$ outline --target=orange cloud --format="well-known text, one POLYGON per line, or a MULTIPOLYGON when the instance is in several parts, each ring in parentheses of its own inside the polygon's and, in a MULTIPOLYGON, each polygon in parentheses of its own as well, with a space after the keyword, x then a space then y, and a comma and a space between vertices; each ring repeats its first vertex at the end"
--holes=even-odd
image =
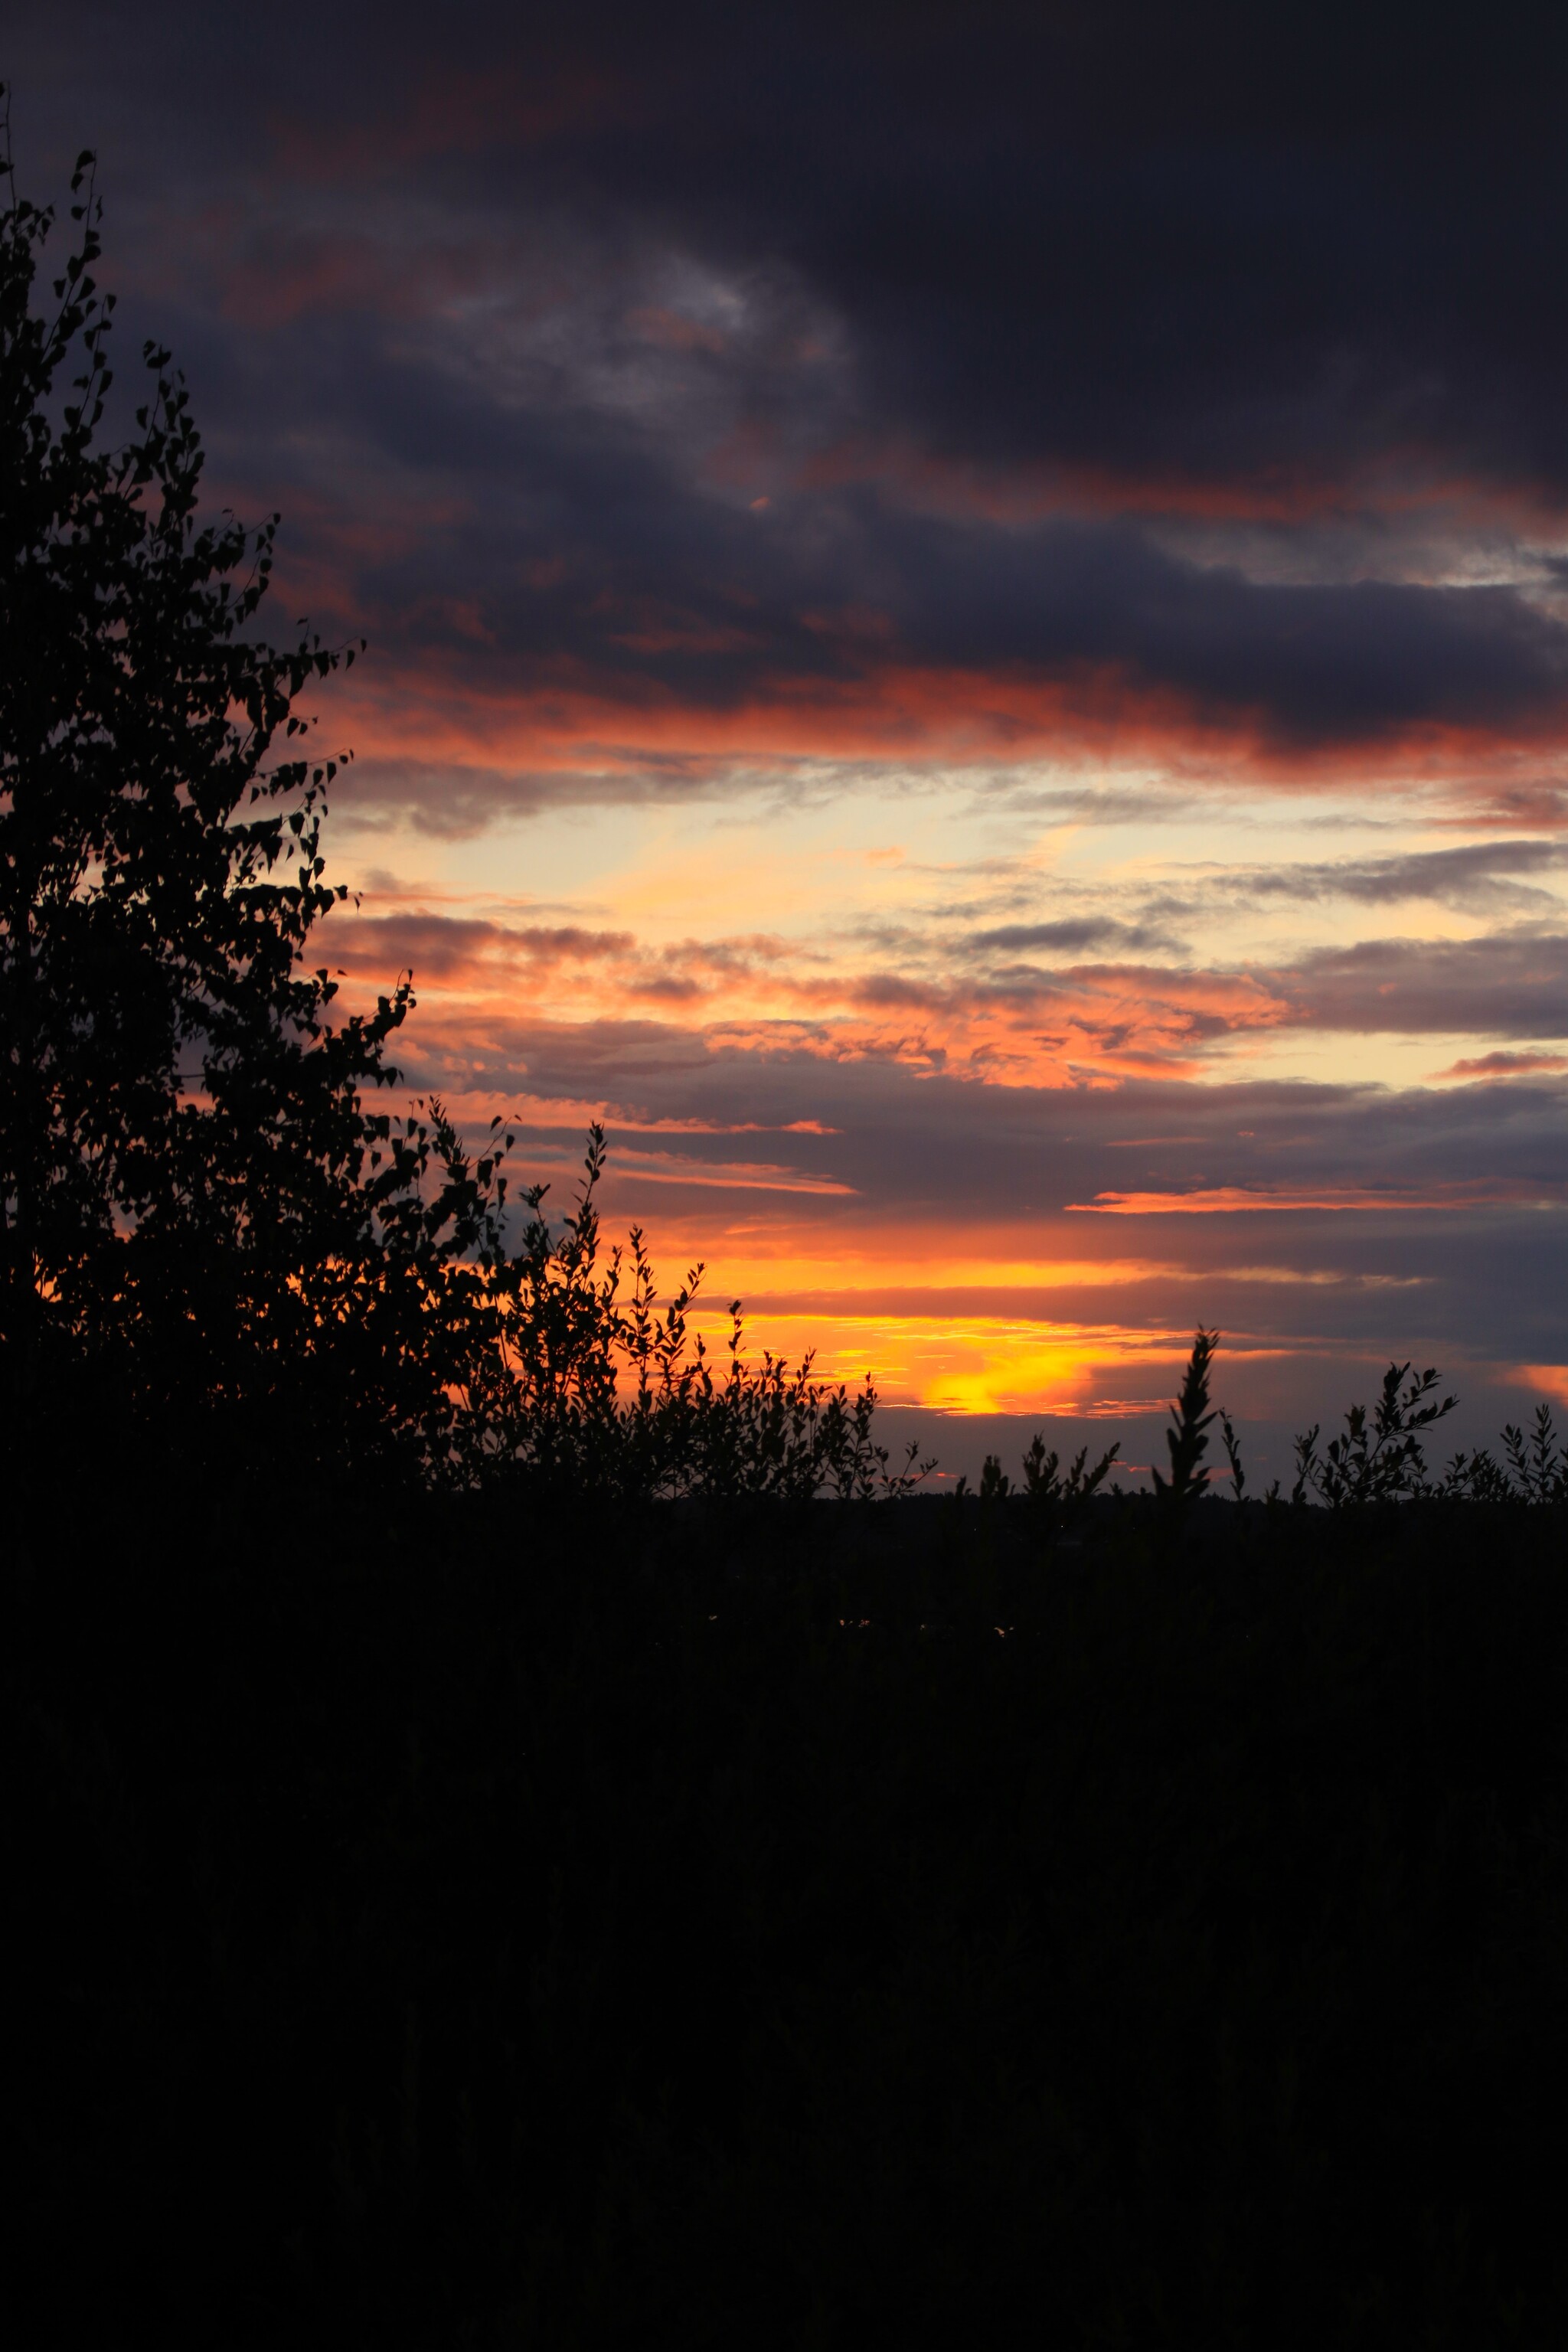
MULTIPOLYGON (((1230 782, 1319 792, 1363 783, 1369 774, 1409 790, 1447 786, 1513 824, 1529 820, 1518 794, 1561 825, 1567 779, 1542 778, 1542 755, 1568 752, 1568 710, 1559 702, 1521 712, 1507 730, 1426 720, 1382 726, 1363 740, 1295 745, 1270 733, 1264 710, 1206 709, 1191 695, 1140 679, 1115 665, 1090 666, 1056 678, 1025 668, 983 671, 884 661, 836 679, 781 669, 747 681, 731 702, 700 703, 644 670, 618 674, 577 656, 552 656, 526 688, 497 686, 491 666, 460 673, 442 648, 424 647, 401 658, 395 679, 358 668, 334 703, 334 727, 364 761, 418 761, 428 771, 424 797, 438 808, 441 771, 571 774, 583 770, 639 775, 652 763, 679 761, 693 775, 817 761, 914 760, 953 768, 1038 761, 1150 772, 1211 787, 1230 782)), ((746 632, 703 629, 689 639, 668 615, 632 625, 626 645, 716 652, 744 644, 746 632)), ((304 583, 289 580, 289 592, 302 604, 304 583)))
POLYGON ((798 1050, 836 1059, 864 1058, 977 1072, 995 1080, 1071 1087, 1107 1077, 1195 1074, 1206 1047, 1226 1038, 1271 1031, 1294 1018, 1288 997, 1269 977, 1145 965, 1079 965, 1058 971, 1025 968, 991 979, 866 968, 850 954, 831 956, 818 944, 763 934, 652 945, 622 929, 501 922, 431 914, 374 915, 341 910, 330 919, 326 951, 372 993, 397 971, 413 970, 422 1003, 422 1035, 477 1046, 520 999, 548 987, 554 1018, 605 1020, 640 1015, 656 1006, 661 1018, 698 1030, 712 1045, 798 1050))
POLYGON ((1419 1189, 1338 1187, 1267 1190, 1231 1186, 1180 1192, 1100 1192, 1090 1202, 1067 1203, 1068 1212, 1119 1215, 1224 1214, 1244 1212, 1412 1211, 1531 1204, 1556 1205, 1557 1194, 1539 1183, 1523 1179, 1433 1183, 1419 1189))
MULTIPOLYGON (((574 1024, 647 1019, 650 1014, 723 1052, 792 1052, 834 1061, 869 1060, 1016 1085, 1074 1087, 1210 1073, 1216 1048, 1241 1049, 1287 1031, 1424 1029, 1540 1027, 1556 1005, 1561 957, 1550 941, 1417 942, 1333 952, 1293 970, 1223 971, 1148 963, 1012 964, 964 971, 964 944, 899 934, 879 962, 862 941, 760 933, 649 942, 629 929, 460 917, 448 912, 354 913, 343 908, 331 917, 322 944, 361 995, 374 995, 397 971, 413 971, 426 1047, 484 1055, 513 1024, 518 1007, 547 993, 554 1021, 574 1024)), ((1548 1073, 1568 1067, 1568 1057, 1550 1050, 1499 1051, 1442 1074, 1457 1079, 1548 1073)), ((1219 1206, 1273 1206, 1252 1196, 1219 1206)))

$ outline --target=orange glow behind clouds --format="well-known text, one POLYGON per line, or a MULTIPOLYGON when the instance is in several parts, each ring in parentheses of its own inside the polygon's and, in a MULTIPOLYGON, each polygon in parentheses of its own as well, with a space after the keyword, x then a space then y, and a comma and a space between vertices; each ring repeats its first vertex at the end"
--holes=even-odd
POLYGON ((1542 1197, 1541 1188, 1524 1180, 1488 1180, 1459 1183, 1436 1182, 1423 1188, 1331 1188, 1271 1191, 1228 1187, 1184 1192, 1101 1193, 1090 1202, 1068 1203, 1068 1212, 1134 1216, 1165 1214, 1226 1214, 1239 1212, 1300 1213, 1307 1212, 1438 1210, 1455 1207, 1530 1203, 1542 1197))
POLYGON ((1290 1017, 1289 1003, 1260 978, 1143 966, 1077 967, 1046 975, 983 979, 867 969, 863 957, 841 957, 826 971, 824 952, 775 938, 681 941, 649 949, 627 933, 571 926, 426 923, 416 917, 379 919, 340 913, 331 920, 329 948, 367 988, 404 967, 415 970, 426 1051, 449 1039, 453 1055, 479 1047, 520 993, 531 1000, 546 990, 554 1020, 657 1019, 695 1028, 731 1047, 790 1045, 808 1053, 974 1069, 990 1076, 1045 1085, 1195 1072, 1201 1047, 1217 1038, 1268 1032, 1290 1017))
MULTIPOLYGON (((812 1349, 816 1376, 853 1388, 870 1373, 884 1402, 960 1413, 1039 1413, 1089 1417, 1107 1410, 1121 1412, 1162 1407, 1191 1345, 1191 1335, 1061 1322, 1037 1323, 1000 1316, 940 1317, 837 1313, 814 1307, 808 1313, 763 1312, 746 1319, 746 1349, 753 1358, 765 1348, 793 1362, 812 1349)), ((695 1322, 711 1349, 722 1344, 722 1321, 711 1302, 695 1322)))
MULTIPOLYGON (((1456 776, 1539 787, 1542 759, 1561 753, 1567 712, 1554 705, 1513 720, 1505 738, 1486 728, 1430 721, 1387 726, 1373 742, 1295 744, 1269 738, 1258 713, 1205 713, 1192 698, 1110 666, 1086 667, 1065 677, 1043 677, 1034 669, 958 670, 872 656, 878 633, 854 614, 822 614, 822 630, 861 648, 861 666, 839 680, 780 671, 729 705, 703 706, 640 672, 616 678, 559 656, 529 688, 503 688, 431 652, 384 685, 358 671, 340 701, 341 723, 362 758, 413 759, 455 769, 476 764, 529 771, 640 766, 660 758, 725 762, 919 759, 982 763, 1036 758, 1196 771, 1210 783, 1227 777, 1325 791, 1367 772, 1415 782, 1456 776)), ((718 651, 749 643, 742 619, 720 641, 707 624, 689 639, 661 612, 656 648, 644 624, 628 615, 628 649, 718 651)), ((289 591, 331 608, 342 590, 329 573, 289 578, 289 591)))

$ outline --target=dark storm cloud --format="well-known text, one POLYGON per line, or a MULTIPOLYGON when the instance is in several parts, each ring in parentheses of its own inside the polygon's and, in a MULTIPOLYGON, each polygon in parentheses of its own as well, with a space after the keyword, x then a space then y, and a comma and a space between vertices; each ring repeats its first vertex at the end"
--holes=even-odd
MULTIPOLYGON (((408 554, 357 560, 344 535, 297 521, 287 541, 338 580, 343 619, 370 632, 379 660, 404 663, 419 684, 437 667, 445 692, 499 686, 521 695, 589 683, 605 704, 603 731, 636 740, 638 710, 653 697, 700 716, 865 689, 906 692, 929 677, 939 684, 918 718, 936 736, 972 702, 994 705, 999 729, 1029 731, 1031 690, 1060 689, 1066 727, 1114 705, 1133 718, 1147 704, 1158 727, 1231 730, 1286 757, 1376 745, 1430 729, 1495 739, 1547 734, 1562 723, 1568 677, 1568 631, 1514 589, 1373 583, 1316 586, 1255 584, 1232 569, 1186 563, 1127 525, 1050 524, 1019 530, 907 516, 864 494, 777 502, 762 517, 710 497, 604 439, 590 445, 511 422, 486 435, 452 423, 450 443, 491 480, 466 475, 463 520, 435 526, 408 554)), ((439 428, 439 401, 421 404, 426 430, 439 428)), ((824 750, 835 748, 835 712, 824 709, 824 750)))
MULTIPOLYGON (((414 11, 378 11, 374 41, 332 27, 312 89, 288 90, 300 146, 341 144, 361 172, 405 172, 488 196, 619 210, 723 260, 783 259, 851 321, 866 361, 868 413, 950 451, 1195 477, 1322 480, 1401 447, 1462 469, 1561 485, 1568 476, 1568 329, 1542 293, 1568 261, 1568 221, 1557 105, 1568 43, 1562 23, 1540 9, 1493 12, 1481 36, 1471 12, 1428 10, 1417 26, 1345 6, 1280 17, 1238 7, 1082 3, 1066 7, 757 12, 593 10, 579 24, 481 7, 443 12, 437 37, 414 11)), ((249 63, 262 45, 237 24, 211 47, 249 63)))
POLYGON ((1560 724, 1568 680, 1568 631, 1519 589, 1366 580, 1317 584, 1256 583, 1235 567, 1186 561, 1129 522, 1055 520, 1025 524, 908 512, 887 487, 780 485, 763 458, 741 489, 770 482, 760 507, 710 477, 689 442, 686 375, 626 388, 614 378, 496 385, 375 317, 276 327, 266 339, 266 380, 304 345, 296 380, 318 384, 318 425, 328 458, 352 429, 369 488, 384 468, 393 525, 406 504, 405 544, 367 549, 354 515, 323 514, 308 438, 277 447, 258 383, 246 466, 272 478, 304 467, 307 501, 286 539, 340 595, 344 619, 369 630, 381 660, 438 666, 450 685, 504 684, 521 693, 567 678, 591 684, 611 709, 658 694, 700 713, 929 675, 956 709, 966 698, 952 672, 1008 688, 1059 688, 1071 701, 1148 703, 1171 722, 1255 734, 1274 750, 1309 754, 1436 728, 1497 737, 1560 724))
MULTIPOLYGON (((1018 699, 1045 689, 1077 706, 1217 733, 1291 760, 1454 732, 1489 749, 1562 728, 1568 639, 1553 611, 1514 585, 1436 585, 1401 576, 1264 583, 1232 563, 1191 561, 1136 513, 1173 506, 1217 524, 1244 509, 1284 534, 1415 482, 1495 486, 1547 506, 1568 491, 1568 324, 1544 291, 1568 263, 1568 165, 1545 100, 1563 32, 1535 16, 1528 52, 1426 26, 1413 48, 1346 13, 1282 31, 1242 11, 1131 8, 732 16, 609 10, 548 23, 497 7, 326 13, 65 8, 11 37, 25 155, 100 138, 141 309, 191 367, 226 487, 286 509, 290 575, 321 617, 364 628, 414 697, 575 690, 624 715, 626 746, 650 698, 698 714, 819 702, 825 751, 845 695, 930 687, 949 717, 981 705, 1000 734, 1047 726, 1018 699), (1042 520, 985 489, 996 471, 1077 509, 1042 520)), ((499 761, 445 825, 550 799, 549 772, 499 761)), ((585 760, 602 784, 634 763, 585 760)), ((909 727, 941 731, 928 700, 909 727)))
MULTIPOLYGON (((1010 688, 1058 688, 1072 701, 1147 702, 1173 721, 1255 734, 1274 750, 1307 753, 1428 730, 1537 733, 1560 722, 1568 677, 1568 632, 1517 589, 1379 582, 1260 584, 1232 566, 1188 562, 1127 521, 1010 523, 908 512, 889 486, 781 484, 764 454, 738 490, 714 479, 690 420, 730 364, 699 350, 643 375, 636 349, 572 315, 584 342, 541 362, 526 352, 499 381, 440 339, 372 313, 284 321, 225 356, 234 412, 219 453, 293 508, 284 549, 373 641, 378 660, 439 676, 448 693, 482 685, 527 694, 568 679, 633 712, 652 694, 701 713, 932 675, 955 709, 966 698, 951 673, 1000 682, 1001 724, 1010 688), (277 405, 279 372, 310 402, 310 424, 277 405), (768 481, 759 511, 740 493, 768 481)), ((754 414, 755 353, 744 353, 719 406, 727 419, 754 414)), ((822 394, 813 364, 775 363, 776 390, 808 404, 822 394)))
POLYGON ((1418 22, 1344 6, 1273 15, 1238 6, 1080 3, 1068 7, 752 11, 595 9, 576 16, 482 6, 356 11, 149 9, 125 19, 61 5, 14 44, 19 73, 35 58, 128 104, 189 124, 204 160, 263 143, 257 125, 288 126, 289 156, 322 175, 657 223, 664 236, 731 264, 763 257, 789 264, 852 322, 868 367, 868 410, 952 450, 1195 476, 1321 479, 1399 446, 1515 480, 1568 478, 1568 328, 1541 290, 1561 277, 1568 243, 1559 104, 1568 34, 1551 12, 1427 10, 1418 22))

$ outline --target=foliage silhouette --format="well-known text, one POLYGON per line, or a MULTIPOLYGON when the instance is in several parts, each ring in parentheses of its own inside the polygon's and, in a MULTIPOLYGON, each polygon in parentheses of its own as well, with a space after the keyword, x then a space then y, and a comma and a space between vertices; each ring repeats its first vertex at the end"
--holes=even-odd
POLYGON ((1023 1459, 1024 1490, 1037 1514, 1045 1514, 1052 1535, 1063 1535, 1077 1523, 1114 1467, 1121 1452, 1120 1442, 1113 1444, 1091 1468, 1088 1468, 1089 1448, 1083 1446, 1069 1465, 1062 1465, 1055 1450, 1047 1451, 1042 1434, 1037 1433, 1023 1459))
POLYGON ((1208 1431, 1217 1413, 1210 1405, 1209 1374, 1220 1335, 1198 1328, 1180 1391, 1171 1409, 1172 1423, 1165 1433, 1170 1463, 1169 1478, 1152 1467, 1151 1475, 1155 1494, 1169 1513, 1179 1513, 1196 1500, 1207 1485, 1208 1472, 1200 1466, 1208 1444, 1208 1431))
MULTIPOLYGON (((1295 1436, 1296 1475, 1290 1500, 1298 1509, 1312 1498, 1334 1510, 1419 1500, 1548 1506, 1568 1501, 1568 1456, 1560 1447, 1548 1404, 1538 1405, 1530 1435, 1510 1423, 1501 1433, 1506 1469, 1484 1448, 1456 1455, 1436 1481, 1427 1475, 1422 1436, 1458 1405, 1456 1395, 1436 1396, 1441 1378, 1433 1367, 1414 1374, 1410 1362, 1388 1364, 1373 1410, 1354 1403, 1345 1411, 1343 1432, 1319 1452, 1321 1423, 1295 1436)), ((1166 1437, 1173 1462, 1170 1481, 1152 1472, 1154 1490, 1168 1512, 1200 1493, 1208 1473, 1196 1471, 1213 1419, 1219 1419, 1235 1502, 1245 1500, 1247 1479, 1240 1441, 1230 1415, 1223 1407, 1209 1411, 1209 1378, 1219 1335, 1198 1329, 1166 1437)), ((1280 1482, 1275 1479, 1262 1499, 1272 1507, 1280 1500, 1280 1482)))
POLYGON ((1331 1508, 1391 1501, 1420 1494, 1426 1488, 1426 1464, 1420 1434, 1458 1407, 1455 1395, 1435 1399, 1440 1375, 1432 1368, 1413 1375, 1410 1364, 1390 1363, 1370 1418, 1364 1405, 1353 1404, 1347 1411, 1343 1433, 1329 1441, 1321 1455, 1318 1453, 1319 1423, 1296 1438, 1296 1478, 1292 1498, 1301 1502, 1310 1489, 1331 1508))
POLYGON ((601 1265, 600 1224, 595 1197, 606 1158, 603 1129, 590 1129, 584 1178, 574 1207, 557 1235, 542 1212, 547 1187, 535 1185, 523 1194, 531 1215, 517 1250, 486 1263, 496 1343, 479 1355, 460 1423, 479 1467, 502 1465, 542 1485, 626 1501, 749 1495, 797 1503, 825 1493, 847 1501, 907 1494, 933 1466, 913 1441, 897 1471, 871 1433, 877 1400, 870 1377, 857 1396, 813 1378, 810 1353, 794 1369, 766 1350, 756 1367, 745 1360, 741 1302, 731 1302, 726 1360, 721 1371, 688 1321, 704 1269, 695 1268, 661 1314, 644 1234, 634 1225, 629 1235, 629 1291, 621 1293, 626 1258, 617 1244, 601 1265))
POLYGON ((1538 1405, 1530 1438, 1518 1425, 1505 1424, 1502 1440, 1516 1489, 1523 1499, 1537 1505, 1568 1500, 1568 1459, 1559 1447, 1549 1405, 1543 1402, 1538 1405))
POLYGON ((1532 1507, 1551 1506, 1568 1499, 1568 1461, 1560 1450, 1548 1403, 1538 1404, 1529 1437, 1519 1425, 1506 1423, 1501 1435, 1506 1468, 1485 1448, 1454 1457, 1433 1491, 1443 1498, 1489 1503, 1521 1502, 1532 1507))

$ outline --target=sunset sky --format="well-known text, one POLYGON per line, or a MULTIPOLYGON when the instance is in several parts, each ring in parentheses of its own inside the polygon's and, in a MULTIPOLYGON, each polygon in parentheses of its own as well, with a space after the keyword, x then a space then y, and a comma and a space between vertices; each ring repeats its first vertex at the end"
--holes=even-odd
POLYGON ((702 1257, 712 1307, 743 1295, 754 1335, 923 1409, 950 1470, 1037 1425, 1147 1451, 1197 1320, 1222 1328, 1221 1391, 1272 1475, 1290 1431, 1366 1395, 1391 1353, 1440 1365, 1465 1400, 1457 1438, 1487 1437, 1568 1378, 1568 155, 1559 124, 1568 20, 1434 13, 1415 43, 1349 11, 1096 5, 833 10, 91 7, 54 0, 0 43, 20 187, 60 201, 77 148, 97 147, 123 387, 143 335, 173 347, 208 445, 212 502, 283 519, 275 634, 299 615, 370 654, 317 699, 324 747, 358 755, 332 805, 331 872, 362 894, 326 947, 364 991, 412 966, 420 1003, 399 1060, 466 1117, 516 1114, 519 1170, 567 1194, 590 1117, 610 1131, 609 1224, 645 1223, 665 1276, 702 1257))

